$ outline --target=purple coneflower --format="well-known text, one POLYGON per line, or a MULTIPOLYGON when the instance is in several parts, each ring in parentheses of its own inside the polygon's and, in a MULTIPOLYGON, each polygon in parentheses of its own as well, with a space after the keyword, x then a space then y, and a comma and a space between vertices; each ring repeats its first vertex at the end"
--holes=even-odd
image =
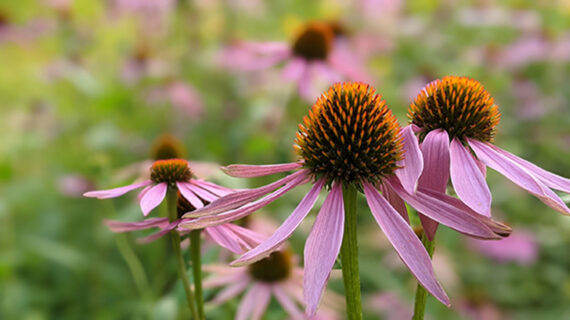
MULTIPOLYGON (((269 256, 246 267, 232 267, 225 265, 207 265, 203 267, 204 271, 211 272, 213 275, 203 281, 204 288, 224 288, 214 296, 212 303, 221 304, 245 292, 239 304, 235 319, 261 319, 265 312, 272 297, 275 298, 292 319, 307 319, 298 306, 303 304, 303 269, 295 266, 294 259, 288 249, 275 251, 269 256)), ((335 319, 333 308, 323 308, 323 312, 329 316, 317 314, 317 319, 335 319)))
MULTIPOLYGON (((570 180, 542 169, 492 144, 496 126, 501 118, 493 99, 478 81, 464 77, 448 76, 431 82, 422 90, 411 105, 408 113, 412 126, 420 138, 424 161, 424 172, 419 181, 419 185, 443 193, 450 178, 456 193, 465 204, 481 215, 490 216, 491 200, 491 193, 485 181, 486 166, 492 168, 535 196, 552 208, 564 214, 570 214, 570 210, 559 197, 550 188, 570 193, 570 180)), ((435 229, 428 223, 423 227, 431 232, 432 237, 435 229)))
POLYGON ((314 314, 332 268, 340 250, 345 222, 345 211, 343 197, 343 187, 361 187, 375 219, 406 265, 422 285, 444 304, 449 305, 449 299, 435 278, 429 256, 421 242, 410 226, 403 199, 413 207, 423 212, 431 218, 460 232, 480 238, 498 238, 497 234, 509 233, 508 228, 474 212, 458 200, 440 193, 416 188, 418 178, 422 171, 423 160, 417 141, 410 126, 402 131, 394 116, 374 89, 363 83, 345 83, 334 85, 316 101, 300 126, 294 146, 303 160, 293 163, 260 166, 246 165, 230 165, 224 169, 230 175, 238 177, 254 177, 295 170, 292 174, 263 187, 234 193, 219 199, 204 208, 188 213, 185 217, 202 217, 180 225, 193 229, 226 223, 246 216, 271 202, 297 186, 311 182, 313 186, 295 210, 270 238, 237 260, 236 264, 250 263, 265 257, 278 247, 289 237, 313 207, 321 190, 325 188, 329 191, 306 242, 304 253, 305 268, 304 291, 308 315, 314 314))
POLYGON ((321 22, 312 22, 307 24, 291 44, 283 42, 256 43, 252 42, 240 43, 226 50, 222 56, 223 64, 229 67, 244 70, 256 70, 265 69, 284 62, 282 73, 284 79, 297 83, 299 94, 305 99, 312 101, 316 98, 321 88, 315 88, 316 82, 324 80, 326 86, 342 80, 369 81, 369 77, 359 56, 350 50, 346 43, 339 38, 340 34, 336 24, 321 22))

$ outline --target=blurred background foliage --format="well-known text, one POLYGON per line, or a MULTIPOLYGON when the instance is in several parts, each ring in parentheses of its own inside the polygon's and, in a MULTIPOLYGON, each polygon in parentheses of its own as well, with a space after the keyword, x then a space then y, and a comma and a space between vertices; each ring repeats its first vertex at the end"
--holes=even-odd
MULTIPOLYGON (((447 74, 477 78, 495 98, 502 115, 495 144, 553 172, 570 177, 570 1, 456 1, 400 0, 324 1, 201 0, 197 1, 143 0, 76 1, 68 0, 20 1, 1 0, 0 11, 0 319, 184 319, 182 289, 176 281, 173 263, 167 260, 168 244, 165 240, 141 246, 134 241, 138 235, 114 235, 101 223, 104 218, 141 219, 134 195, 106 201, 81 198, 82 192, 131 183, 139 174, 137 163, 149 158, 153 141, 166 132, 181 139, 191 160, 218 163, 276 163, 295 160, 292 144, 297 126, 311 103, 296 97, 295 86, 281 81, 276 68, 254 73, 232 72, 221 66, 220 51, 235 40, 266 41, 291 41, 301 25, 310 20, 338 21, 349 30, 349 39, 359 40, 373 83, 404 125, 409 101, 427 82, 447 74)), ((485 256, 461 236, 443 227, 438 234, 435 263, 437 272, 454 305, 449 310, 431 298, 427 306, 430 319, 561 319, 570 317, 570 222, 490 169, 488 179, 492 191, 495 216, 530 235, 537 256, 525 262, 485 256)), ((361 202, 361 273, 367 319, 394 315, 395 309, 411 310, 415 281, 399 261, 361 202)), ((264 214, 282 222, 307 190, 297 190, 267 208, 264 214)), ((217 172, 205 172, 213 181, 238 188, 262 184, 264 179, 247 182, 228 178, 217 172)), ((208 308, 212 320, 230 318, 238 302, 208 308)), ((296 232, 291 245, 300 257, 310 223, 304 223, 302 232, 296 232)), ((283 319, 286 315, 273 303, 267 319, 283 319)), ((342 282, 334 279, 328 287, 342 292, 342 282)), ((216 260, 216 250, 206 252, 206 261, 216 260)))

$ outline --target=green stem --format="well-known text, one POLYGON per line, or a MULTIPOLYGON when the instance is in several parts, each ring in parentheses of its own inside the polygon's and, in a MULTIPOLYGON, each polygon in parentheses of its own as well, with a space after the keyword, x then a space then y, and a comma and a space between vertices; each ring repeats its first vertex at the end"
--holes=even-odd
MULTIPOLYGON (((423 320, 425 312, 427 299, 427 293, 426 289, 422 285, 418 283, 416 291, 415 301, 414 308, 414 314, 412 320, 423 320)), ((431 258, 433 254, 435 248, 434 241, 430 241, 424 232, 422 232, 422 237, 421 239, 424 246, 430 257, 431 258)))
POLYGON ((343 194, 345 214, 344 234, 340 252, 347 310, 347 319, 352 320, 358 320, 362 319, 362 309, 358 260, 357 226, 356 203, 356 199, 357 191, 355 187, 351 185, 343 185, 343 194))
MULTIPOLYGON (((184 289, 186 294, 187 302, 194 319, 199 319, 197 311, 194 302, 194 298, 189 279, 187 274, 187 270, 183 255, 180 248, 181 238, 177 230, 175 228, 170 234, 172 243, 173 251, 177 259, 177 263, 179 276, 182 280, 184 289)), ((176 202, 177 200, 177 193, 173 191, 169 190, 167 194, 167 205, 169 221, 173 221, 178 219, 176 202)))
POLYGON ((193 275, 195 288, 195 298, 198 310, 199 318, 203 320, 205 319, 204 309, 203 294, 202 286, 201 253, 200 243, 201 229, 199 230, 192 230, 190 234, 191 258, 193 271, 193 275))

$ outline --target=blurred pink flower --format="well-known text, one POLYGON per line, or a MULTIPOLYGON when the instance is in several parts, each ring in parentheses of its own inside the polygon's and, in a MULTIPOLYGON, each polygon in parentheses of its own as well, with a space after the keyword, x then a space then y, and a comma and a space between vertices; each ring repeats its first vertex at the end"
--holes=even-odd
POLYGON ((150 89, 147 95, 147 100, 151 103, 169 103, 180 114, 191 119, 197 119, 203 114, 204 109, 201 97, 198 91, 192 86, 180 80, 175 81, 167 81, 167 83, 150 88, 150 89))
POLYGON ((147 36, 150 34, 160 33, 164 28, 167 22, 168 15, 175 9, 176 4, 176 0, 111 0, 109 3, 109 13, 112 19, 116 19, 122 17, 131 17, 135 18, 141 27, 141 32, 147 36))
POLYGON ((412 311, 414 306, 408 301, 406 301, 396 294, 391 292, 382 292, 384 293, 375 294, 369 298, 367 304, 371 310, 382 315, 382 319, 388 320, 392 320, 411 319, 413 315, 412 311))
POLYGON ((474 239, 467 239, 467 243, 470 248, 486 256, 499 262, 514 262, 525 265, 534 263, 538 259, 539 248, 535 236, 529 231, 516 229, 508 238, 506 238, 496 241, 485 241, 474 239))
POLYGON ((93 188, 93 183, 83 176, 78 174, 72 174, 68 175, 65 175, 57 179, 57 188, 60 193, 65 196, 72 197, 81 197, 84 193, 93 188))
POLYGON ((300 33, 292 44, 281 42, 268 42, 262 43, 246 42, 235 43, 222 51, 220 59, 221 65, 228 68, 245 71, 261 70, 269 68, 280 63, 285 63, 282 72, 282 79, 296 83, 300 97, 312 102, 325 87, 342 80, 350 80, 370 82, 370 78, 360 57, 347 46, 345 42, 336 37, 330 24, 319 22, 313 22, 306 25, 305 29, 300 33))

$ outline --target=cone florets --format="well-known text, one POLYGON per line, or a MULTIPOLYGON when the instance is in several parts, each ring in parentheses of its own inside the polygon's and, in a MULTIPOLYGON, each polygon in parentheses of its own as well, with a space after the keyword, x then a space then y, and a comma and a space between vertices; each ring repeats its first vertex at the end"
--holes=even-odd
POLYGON ((492 140, 495 132, 495 128, 500 119, 500 113, 491 96, 478 81, 465 77, 447 76, 442 79, 435 80, 427 85, 416 98, 409 109, 408 116, 412 123, 424 129, 423 134, 435 129, 443 129, 448 133, 451 139, 456 138, 462 140, 469 138, 487 142, 492 140))
POLYGON ((397 167, 396 162, 402 158, 401 138, 399 133, 400 129, 396 119, 378 94, 368 85, 361 83, 343 83, 334 85, 318 99, 300 125, 295 142, 295 146, 299 154, 303 158, 305 167, 309 169, 316 178, 326 177, 328 184, 335 180, 350 183, 357 183, 363 179, 374 183, 384 176, 391 175, 397 167))
POLYGON ((176 182, 186 182, 190 180, 192 176, 192 174, 187 161, 182 159, 167 159, 165 160, 159 160, 155 161, 151 167, 150 171, 151 171, 150 177, 153 182, 158 183, 167 183, 174 188, 176 182))
POLYGON ((294 55, 309 60, 326 60, 331 49, 334 38, 333 31, 328 24, 315 22, 307 25, 303 31, 298 36, 293 44, 292 50, 294 55))
POLYGON ((254 279, 265 282, 276 282, 284 280, 290 275, 292 267, 291 255, 288 250, 283 250, 281 251, 276 251, 270 254, 270 256, 254 263, 248 266, 249 273, 254 279))

